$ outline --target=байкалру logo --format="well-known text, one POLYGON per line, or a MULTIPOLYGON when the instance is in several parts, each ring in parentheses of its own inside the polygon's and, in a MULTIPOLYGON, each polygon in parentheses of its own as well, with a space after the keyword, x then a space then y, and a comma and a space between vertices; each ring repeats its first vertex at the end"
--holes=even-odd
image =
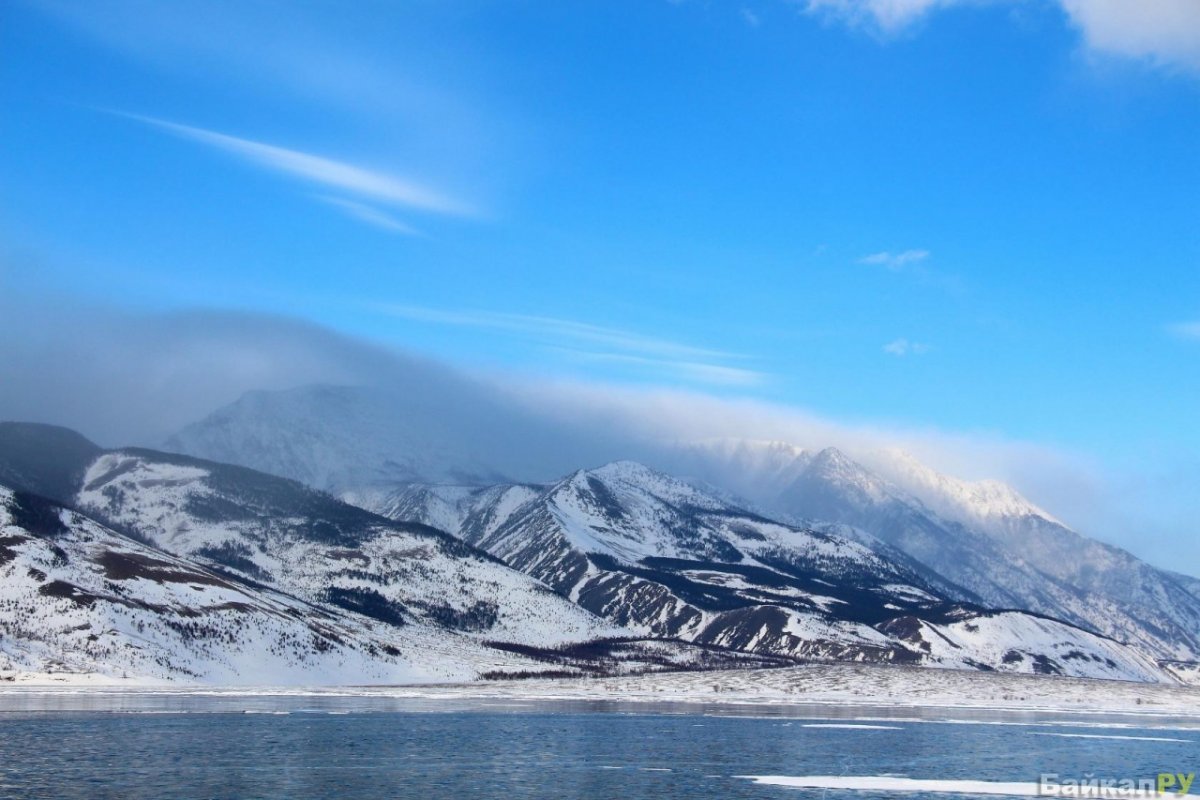
POLYGON ((1173 773, 1163 772, 1152 778, 1132 779, 1095 778, 1089 774, 1081 778, 1063 778, 1058 773, 1043 774, 1038 781, 1039 795, 1049 797, 1094 798, 1142 798, 1160 796, 1187 796, 1194 781, 1195 773, 1173 773))

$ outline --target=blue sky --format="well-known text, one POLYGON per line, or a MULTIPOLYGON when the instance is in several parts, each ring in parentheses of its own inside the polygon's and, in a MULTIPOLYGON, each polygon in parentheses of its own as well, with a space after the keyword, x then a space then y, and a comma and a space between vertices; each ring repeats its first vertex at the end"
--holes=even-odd
MULTIPOLYGON (((1084 453, 1118 469, 1165 474, 1168 486, 1200 471, 1200 5, 1191 0, 1012 1, 850 0, 509 3, 9 2, 1 8, 0 273, 7 296, 57 297, 136 310, 239 309, 298 317, 473 368, 760 399, 850 423, 976 433, 1084 453)), ((1190 537, 1196 509, 1172 510, 1155 524, 1190 537)))

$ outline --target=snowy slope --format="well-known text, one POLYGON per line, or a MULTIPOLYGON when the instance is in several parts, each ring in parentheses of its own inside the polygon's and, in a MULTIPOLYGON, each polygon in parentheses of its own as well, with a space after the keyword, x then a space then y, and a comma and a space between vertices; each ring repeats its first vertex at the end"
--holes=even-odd
POLYGON ((942 517, 984 533, 1010 557, 1065 589, 1062 607, 1104 632, 1141 643, 1167 658, 1197 658, 1200 654, 1200 599, 1194 590, 1197 580, 1152 567, 1122 549, 1082 536, 1002 483, 992 480, 969 482, 936 472, 901 451, 886 451, 876 456, 877 469, 942 517))
POLYGON ((891 453, 895 467, 887 473, 904 481, 898 486, 858 467, 869 478, 832 478, 827 474, 814 475, 780 497, 798 511, 807 496, 799 487, 816 485, 831 488, 834 495, 857 491, 845 488, 867 481, 884 486, 884 493, 875 503, 858 506, 858 519, 888 503, 906 510, 908 525, 868 523, 861 526, 916 556, 936 570, 973 590, 991 604, 1024 608, 1063 618, 1125 641, 1135 642, 1163 658, 1194 658, 1200 651, 1200 606, 1173 575, 1144 563, 1125 551, 1081 536, 1020 496, 1016 491, 996 481, 966 482, 934 472, 904 454, 891 453))
MULTIPOLYGON (((976 663, 994 666, 1000 664, 1000 671, 1027 674, 1065 675, 1153 682, 1162 681, 1163 671, 1155 660, 1113 640, 1094 636, 1054 620, 1021 612, 1007 611, 978 614, 936 626, 922 620, 919 632, 909 629, 908 634, 920 642, 918 646, 938 661, 952 661, 967 652, 976 663)), ((888 628, 889 632, 900 633, 900 628, 908 628, 913 620, 904 620, 888 628)))
MULTIPOLYGON (((864 542, 882 541, 943 577, 940 590, 992 606, 1032 609, 1137 644, 1163 658, 1200 658, 1200 595, 1195 578, 1184 579, 1147 565, 1127 553, 1080 535, 997 480, 966 482, 936 472, 898 451, 856 453, 862 465, 834 450, 805 450, 786 442, 729 439, 679 445, 659 454, 659 464, 676 474, 692 476, 744 499, 769 516, 822 529, 837 523, 864 542)), ((286 392, 255 392, 180 433, 171 441, 174 449, 289 476, 315 487, 369 493, 406 481, 489 485, 504 476, 546 478, 545 463, 533 463, 530 453, 547 449, 515 438, 517 429, 553 439, 548 425, 514 425, 516 410, 499 408, 485 420, 456 408, 451 396, 437 405, 405 392, 314 386, 286 392)), ((365 495, 354 502, 374 508, 379 504, 365 495)), ((430 520, 439 527, 451 527, 452 517, 430 520)))
POLYGON ((1195 597, 1200 598, 1200 579, 1179 573, 1171 572, 1167 572, 1168 576, 1175 580, 1182 587, 1195 597))
POLYGON ((0 673, 82 673, 132 681, 179 681, 244 684, 429 682, 471 678, 496 669, 526 670, 538 668, 529 659, 483 647, 472 639, 420 624, 398 629, 361 616, 313 606, 296 598, 246 583, 130 539, 74 511, 69 511, 41 498, 0 487, 0 673))
POLYGON ((313 602, 332 604, 402 626, 415 621, 444 626, 484 639, 548 646, 625 633, 568 602, 538 582, 495 561, 430 527, 387 521, 289 481, 239 468, 140 450, 105 452, 89 466, 76 501, 79 507, 138 534, 171 553, 212 562, 246 577, 313 602))
POLYGON ((1168 661, 1159 661, 1160 666, 1182 684, 1200 687, 1200 662, 1190 661, 1168 661))
POLYGON ((759 505, 787 518, 835 522, 896 547, 954 583, 968 589, 988 606, 1026 609, 1065 620, 1140 646, 1159 658, 1194 660, 1200 653, 1200 595, 1192 591, 1197 581, 1151 567, 1127 552, 1080 535, 998 481, 967 482, 935 472, 899 450, 865 454, 871 469, 832 447, 816 452, 794 449, 787 465, 788 452, 777 443, 723 442, 690 447, 687 464, 708 480, 720 481, 731 463, 741 486, 755 492, 752 497, 759 505), (762 472, 744 472, 758 464, 762 472))
POLYGON ((903 450, 891 448, 864 454, 864 462, 893 485, 919 500, 942 517, 967 524, 976 523, 1002 530, 1007 520, 1037 517, 1056 524, 1064 525, 1049 513, 1022 496, 1011 486, 996 480, 967 481, 937 472, 903 450))
MULTIPOLYGON (((991 606, 1029 609, 1136 644, 1162 659, 1200 659, 1200 594, 1194 578, 1186 579, 1149 566, 1128 553, 1084 537, 998 481, 965 482, 936 472, 898 451, 858 452, 853 459, 834 449, 808 450, 788 443, 727 439, 660 447, 653 464, 748 500, 745 504, 768 516, 822 530, 842 530, 895 560, 898 551, 927 568, 923 577, 945 594, 991 606)), ((567 447, 554 448, 554 427, 545 421, 518 425, 512 408, 482 417, 455 406, 452 395, 436 404, 409 394, 340 387, 308 387, 287 392, 253 393, 180 433, 170 444, 179 451, 254 467, 326 489, 357 492, 354 502, 375 509, 386 490, 404 482, 487 485, 509 478, 542 480, 561 471, 547 472, 546 452, 579 458, 577 438, 567 447)), ((429 523, 452 528, 456 512, 448 506, 429 523)))
MULTIPOLYGON (((21 680, 48 669, 84 670, 100 681, 118 671, 145 678, 234 682, 350 682, 456 680, 523 674, 623 674, 631 671, 777 666, 790 661, 675 641, 647 641, 593 615, 524 574, 442 532, 423 525, 390 521, 288 480, 237 467, 145 450, 103 451, 67 430, 39 425, 1 425, 0 470, 28 485, 59 493, 58 504, 70 506, 71 523, 91 526, 135 553, 119 563, 130 576, 108 576, 102 592, 94 580, 113 556, 83 553, 49 595, 22 578, 21 605, 0 606, 0 625, 13 634, 3 641, 10 660, 0 668, 22 671, 21 680), (95 653, 75 641, 63 640, 70 663, 56 666, 38 642, 63 619, 67 602, 100 613, 129 600, 151 615, 138 626, 180 626, 182 642, 168 642, 156 672, 109 649, 95 653), (285 623, 280 635, 297 644, 290 650, 273 643, 273 632, 253 623, 243 626, 236 612, 259 607, 285 623), (255 600, 210 603, 204 595, 213 584, 255 600), (21 627, 25 617, 43 621, 37 630, 21 627), (172 593, 170 604, 159 602, 162 584, 172 593), (225 615, 219 625, 208 621, 217 611, 225 615), (198 628, 180 620, 205 619, 198 628)), ((5 563, 36 584, 50 573, 29 571, 22 552, 5 550, 5 563)), ((33 542, 25 532, 18 543, 33 542)))
MULTIPOLYGON (((1140 562, 1130 554, 1082 537, 999 481, 965 482, 940 474, 897 452, 865 453, 869 467, 832 448, 810 451, 786 443, 730 439, 679 445, 660 455, 659 464, 747 501, 732 503, 809 528, 851 535, 894 563, 902 561, 944 596, 994 607, 1028 609, 1138 645, 1160 658, 1190 660, 1200 658, 1200 597, 1189 582, 1140 562)), ((533 465, 525 454, 542 448, 518 441, 499 448, 497 437, 509 428, 502 414, 481 426, 475 417, 457 418, 453 406, 431 408, 401 397, 360 389, 310 387, 289 392, 254 393, 181 433, 172 443, 179 450, 249 465, 320 487, 352 492, 351 502, 385 512, 395 519, 417 518, 417 514, 382 507, 389 488, 404 483, 491 485, 501 475, 545 477, 544 464, 533 465)), ((449 530, 460 524, 459 499, 412 498, 426 523, 449 530)))
MULTIPOLYGON (((860 723, 898 725, 922 720, 982 722, 978 713, 960 713, 964 709, 1065 712, 1068 717, 1041 718, 1037 724, 1120 734, 1123 728, 1157 728, 1164 737, 1193 734, 1200 715, 1200 688, 1113 681, 1101 682, 1060 677, 1049 679, 1032 675, 940 670, 859 664, 812 664, 784 669, 650 675, 597 680, 524 680, 446 687, 416 687, 409 689, 365 689, 362 695, 395 697, 517 700, 598 701, 657 704, 695 703, 708 707, 728 705, 730 714, 753 714, 758 704, 764 713, 780 716, 788 706, 794 715, 811 718, 825 716, 830 724, 860 723)), ((994 718, 993 724, 1010 725, 1012 719, 994 718)))
POLYGON ((593 612, 647 635, 675 637, 754 652, 813 658, 1049 672, 1086 676, 1162 681, 1166 677, 1151 661, 1119 644, 1059 622, 1018 614, 996 614, 950 601, 913 571, 885 559, 865 545, 825 533, 776 523, 728 504, 690 485, 631 462, 617 462, 591 471, 581 470, 548 487, 500 486, 483 489, 420 485, 368 497, 382 513, 447 524, 461 537, 548 584, 593 612))

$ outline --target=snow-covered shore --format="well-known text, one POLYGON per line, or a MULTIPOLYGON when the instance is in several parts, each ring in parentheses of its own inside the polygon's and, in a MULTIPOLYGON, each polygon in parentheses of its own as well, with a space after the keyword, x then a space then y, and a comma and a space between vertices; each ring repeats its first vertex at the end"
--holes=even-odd
POLYGON ((13 695, 86 693, 90 694, 137 693, 168 695, 369 697, 428 700, 617 701, 629 703, 674 703, 716 705, 823 706, 925 708, 1162 715, 1200 718, 1200 688, 1136 683, 929 669, 840 664, 775 669, 668 673, 596 679, 537 679, 420 686, 250 687, 175 684, 158 686, 125 681, 103 681, 82 676, 24 675, 20 680, 0 683, 0 710, 13 695))
POLYGON ((414 694, 435 694, 443 690, 483 697, 515 697, 716 703, 818 704, 1004 709, 1039 709, 1081 712, 1144 712, 1200 716, 1200 688, 1124 682, 889 666, 834 664, 779 669, 645 675, 593 680, 535 680, 428 689, 410 688, 414 694))

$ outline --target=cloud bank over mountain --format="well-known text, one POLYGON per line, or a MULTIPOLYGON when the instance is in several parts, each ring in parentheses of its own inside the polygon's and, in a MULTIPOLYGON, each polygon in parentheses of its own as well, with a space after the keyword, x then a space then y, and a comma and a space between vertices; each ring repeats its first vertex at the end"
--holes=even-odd
POLYGON ((11 345, 0 351, 0 419, 52 422, 76 428, 105 445, 158 445, 169 435, 253 390, 280 390, 315 384, 376 386, 404 397, 403 409, 434 409, 449 420, 459 439, 485 463, 517 464, 513 479, 546 481, 574 468, 628 458, 662 463, 665 449, 678 443, 725 438, 782 441, 808 448, 835 446, 858 455, 882 448, 902 448, 939 470, 966 478, 996 478, 1006 481, 1073 526, 1163 563, 1195 564, 1200 550, 1186 534, 1194 511, 1179 492, 1193 466, 1166 462, 1158 473, 1116 471, 1084 455, 988 433, 946 431, 896 424, 839 421, 791 406, 670 389, 608 385, 507 373, 469 372, 294 319, 229 311, 192 311, 164 314, 139 314, 59 303, 22 303, 10 298, 0 321, 0 333, 11 345))

